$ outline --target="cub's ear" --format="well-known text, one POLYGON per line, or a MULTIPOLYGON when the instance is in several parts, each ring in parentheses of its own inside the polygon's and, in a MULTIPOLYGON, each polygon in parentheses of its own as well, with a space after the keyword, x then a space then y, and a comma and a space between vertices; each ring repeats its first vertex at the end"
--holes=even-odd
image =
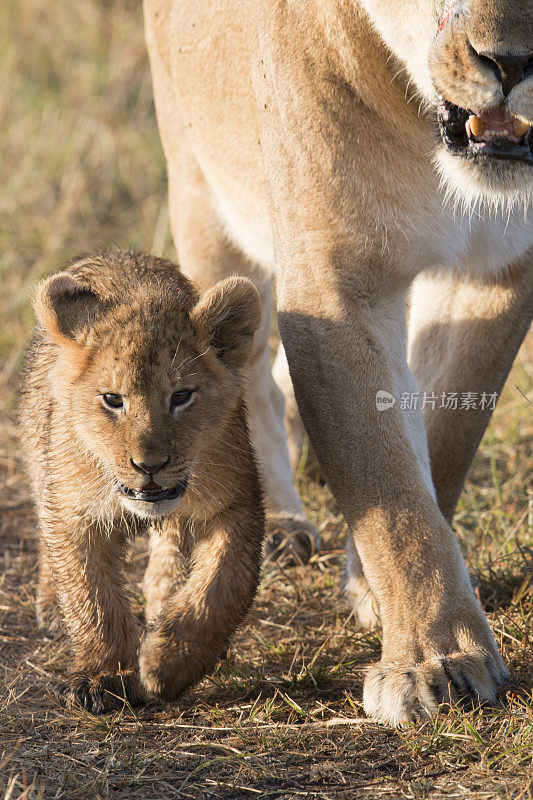
POLYGON ((78 344, 81 333, 94 318, 103 301, 88 287, 78 282, 69 273, 59 273, 45 280, 37 289, 33 304, 36 315, 47 332, 56 343, 69 346, 78 344))
POLYGON ((200 338, 209 342, 218 352, 219 359, 230 369, 237 369, 245 365, 251 353, 254 334, 261 322, 261 303, 259 293, 251 281, 242 277, 230 277, 218 283, 203 294, 191 312, 191 319, 200 338))

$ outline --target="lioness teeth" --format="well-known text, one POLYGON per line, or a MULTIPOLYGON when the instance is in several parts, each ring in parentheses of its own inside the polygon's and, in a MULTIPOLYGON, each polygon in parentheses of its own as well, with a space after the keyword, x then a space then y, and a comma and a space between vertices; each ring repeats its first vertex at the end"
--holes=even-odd
POLYGON ((519 143, 522 138, 527 134, 530 128, 528 124, 517 118, 512 116, 509 112, 504 109, 497 109, 490 112, 486 112, 479 115, 474 114, 470 115, 467 121, 466 126, 467 133, 476 139, 489 142, 499 139, 504 139, 514 143, 519 143))
POLYGON ((516 136, 521 138, 526 135, 530 128, 529 124, 519 119, 515 119, 513 123, 513 131, 516 136))
POLYGON ((482 136, 485 130, 485 123, 481 118, 476 115, 471 115, 468 121, 470 125, 470 129, 472 133, 476 138, 482 136))

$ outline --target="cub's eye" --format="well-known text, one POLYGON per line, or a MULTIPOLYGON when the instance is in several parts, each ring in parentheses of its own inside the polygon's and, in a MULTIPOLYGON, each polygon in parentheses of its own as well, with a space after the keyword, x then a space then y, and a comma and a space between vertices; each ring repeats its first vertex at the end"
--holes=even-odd
POLYGON ((104 403, 106 406, 112 409, 119 409, 123 407, 123 398, 121 395, 113 393, 106 393, 102 395, 104 403))
POLYGON ((184 389, 173 391, 171 398, 171 404, 173 407, 185 405, 191 398, 195 390, 184 389))

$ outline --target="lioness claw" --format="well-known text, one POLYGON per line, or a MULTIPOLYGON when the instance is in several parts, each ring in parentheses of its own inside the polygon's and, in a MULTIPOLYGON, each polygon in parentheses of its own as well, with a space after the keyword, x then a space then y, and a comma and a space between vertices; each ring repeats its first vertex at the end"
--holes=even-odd
POLYGON ((399 663, 382 661, 369 668, 364 685, 364 709, 369 716, 379 721, 396 727, 415 722, 421 722, 436 714, 441 705, 447 707, 495 703, 499 689, 507 682, 509 676, 500 658, 496 659, 487 653, 452 653, 445 656, 438 656, 416 665, 403 665, 399 663))

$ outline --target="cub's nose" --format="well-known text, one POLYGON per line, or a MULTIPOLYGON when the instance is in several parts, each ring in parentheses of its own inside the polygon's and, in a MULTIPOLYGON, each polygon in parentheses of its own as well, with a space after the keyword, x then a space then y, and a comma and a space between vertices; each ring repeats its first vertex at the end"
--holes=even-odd
POLYGON ((519 55, 512 55, 504 53, 481 51, 478 54, 493 67, 501 83, 504 95, 508 95, 514 86, 526 78, 530 72, 533 72, 533 52, 519 55))
POLYGON ((151 461, 153 462, 145 461, 137 461, 130 457, 130 462, 134 469, 141 474, 145 474, 151 477, 166 466, 169 461, 169 455, 165 460, 151 461))

